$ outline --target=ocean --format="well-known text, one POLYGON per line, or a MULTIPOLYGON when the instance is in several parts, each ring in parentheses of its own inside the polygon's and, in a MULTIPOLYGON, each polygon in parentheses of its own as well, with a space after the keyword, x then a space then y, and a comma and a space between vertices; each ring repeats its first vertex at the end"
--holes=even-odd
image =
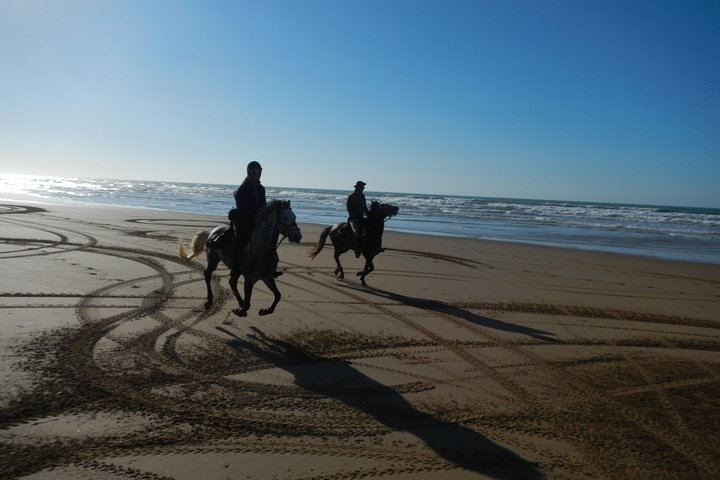
MULTIPOLYGON (((400 232, 465 237, 608 252, 692 262, 720 264, 720 209, 565 201, 560 201, 365 191, 366 198, 399 206, 399 214, 386 222, 386 229, 400 232)), ((69 178, 0 174, 0 197, 4 200, 20 200, 124 206, 224 216, 233 204, 232 194, 237 185, 125 180, 69 178)), ((299 222, 330 225, 346 220, 345 198, 352 191, 266 186, 267 199, 289 199, 299 222)))

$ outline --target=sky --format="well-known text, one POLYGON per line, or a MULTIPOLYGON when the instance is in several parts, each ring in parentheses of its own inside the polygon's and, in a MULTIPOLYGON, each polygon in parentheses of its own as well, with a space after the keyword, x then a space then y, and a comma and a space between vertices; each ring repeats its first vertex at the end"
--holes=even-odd
POLYGON ((357 179, 366 181, 368 191, 720 207, 720 1, 684 0, 432 0, 203 0, 0 0, 0 173, 237 184, 244 180, 246 163, 255 159, 264 166, 263 183, 268 186, 351 189, 357 179))

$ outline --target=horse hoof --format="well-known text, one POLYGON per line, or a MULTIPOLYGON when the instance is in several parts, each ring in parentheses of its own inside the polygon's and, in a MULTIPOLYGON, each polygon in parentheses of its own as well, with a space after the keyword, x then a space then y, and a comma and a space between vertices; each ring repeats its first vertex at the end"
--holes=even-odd
POLYGON ((273 313, 273 310, 267 309, 263 309, 259 310, 259 315, 262 316, 268 315, 273 313))
POLYGON ((246 310, 242 310, 238 308, 234 309, 233 308, 232 313, 233 313, 239 317, 245 317, 247 316, 247 312, 246 310))
POLYGON ((207 301, 206 302, 204 305, 205 310, 209 310, 211 307, 213 303, 213 301, 211 300, 207 301))

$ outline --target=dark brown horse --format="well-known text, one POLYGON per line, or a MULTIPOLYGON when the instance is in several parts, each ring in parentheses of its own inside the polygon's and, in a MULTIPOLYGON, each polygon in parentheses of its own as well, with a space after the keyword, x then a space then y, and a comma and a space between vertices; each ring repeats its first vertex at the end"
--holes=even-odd
MULTIPOLYGON (((381 246, 385 220, 397 214, 400 209, 396 206, 372 201, 364 225, 364 234, 360 238, 362 256, 366 259, 363 271, 357 272, 362 284, 366 286, 365 277, 374 270, 373 258, 384 250, 381 246)), ((352 232, 350 226, 345 222, 323 229, 317 244, 307 254, 312 261, 322 249, 329 235, 334 248, 334 257, 337 267, 334 274, 340 279, 344 278, 344 272, 339 260, 340 255, 352 249, 352 232)))
POLYGON ((230 269, 230 286, 238 302, 239 308, 232 310, 235 314, 242 317, 247 316, 254 284, 261 279, 274 295, 274 300, 271 306, 259 311, 260 315, 272 314, 281 297, 275 281, 275 273, 279 259, 277 253, 278 239, 281 234, 293 243, 299 243, 302 237, 289 201, 275 200, 270 202, 259 211, 249 243, 243 250, 241 258, 237 253, 231 237, 220 246, 215 245, 215 241, 231 227, 218 225, 211 233, 206 230, 198 232, 190 242, 191 255, 186 254, 181 242, 179 246, 179 256, 186 260, 192 260, 205 250, 208 264, 204 274, 207 290, 205 309, 209 309, 213 302, 211 283, 212 274, 221 261, 230 269), (244 300, 240 295, 237 285, 240 274, 244 279, 244 300))

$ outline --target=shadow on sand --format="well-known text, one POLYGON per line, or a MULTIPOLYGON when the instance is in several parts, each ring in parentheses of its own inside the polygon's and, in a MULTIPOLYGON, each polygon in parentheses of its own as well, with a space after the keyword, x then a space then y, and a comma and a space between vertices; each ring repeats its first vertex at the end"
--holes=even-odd
POLYGON ((346 405, 372 417, 385 426, 396 431, 410 433, 422 441, 439 456, 458 467, 500 479, 539 479, 543 477, 536 466, 477 432, 464 426, 447 422, 415 408, 401 394, 369 377, 346 362, 322 357, 306 351, 289 342, 267 337, 262 331, 252 327, 253 332, 243 338, 224 327, 218 325, 217 329, 232 337, 231 347, 248 350, 258 357, 292 374, 296 385, 304 390, 339 401, 346 405))
POLYGON ((346 283, 343 287, 367 294, 373 295, 408 306, 452 316, 478 326, 510 333, 523 334, 544 342, 557 343, 557 339, 551 338, 554 334, 546 331, 518 325, 478 315, 468 310, 450 305, 443 302, 431 299, 423 299, 411 297, 379 289, 363 287, 354 284, 346 283))

